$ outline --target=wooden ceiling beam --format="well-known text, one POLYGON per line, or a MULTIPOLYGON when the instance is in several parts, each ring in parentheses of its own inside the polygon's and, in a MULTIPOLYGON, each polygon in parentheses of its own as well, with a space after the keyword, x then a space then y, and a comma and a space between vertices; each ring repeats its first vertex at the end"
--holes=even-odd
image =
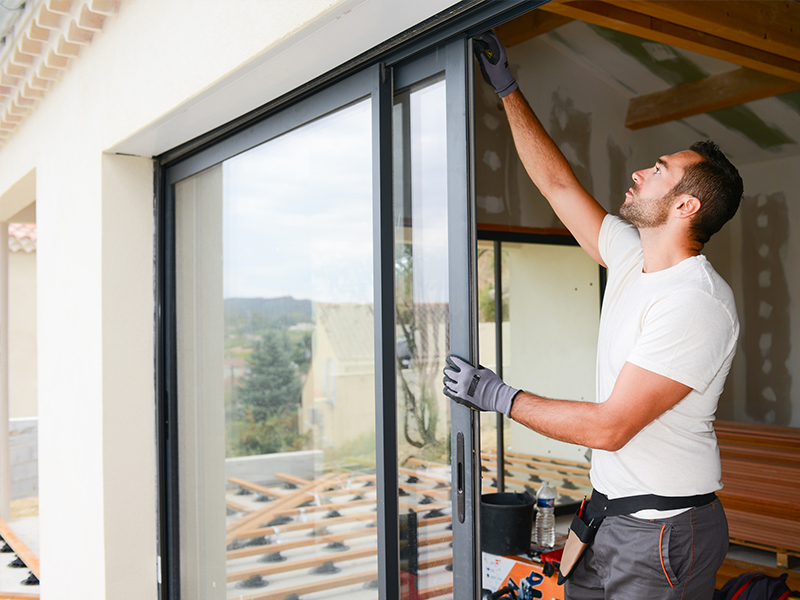
POLYGON ((651 40, 713 57, 789 80, 800 82, 800 61, 729 40, 676 23, 661 19, 614 4, 597 0, 580 0, 564 1, 556 0, 541 6, 538 10, 549 12, 570 18, 580 20, 651 40))
POLYGON ((552 31, 574 20, 557 14, 535 10, 524 14, 517 18, 495 27, 495 32, 507 48, 552 31))
POLYGON ((635 130, 753 101, 800 89, 800 83, 776 77, 762 72, 742 68, 694 82, 681 85, 659 92, 630 99, 625 125, 628 129, 635 130))
POLYGON ((800 61, 800 3, 792 0, 740 0, 724 2, 715 0, 623 0, 614 3, 618 6, 657 18, 675 23, 725 39, 736 42, 774 54, 800 61))

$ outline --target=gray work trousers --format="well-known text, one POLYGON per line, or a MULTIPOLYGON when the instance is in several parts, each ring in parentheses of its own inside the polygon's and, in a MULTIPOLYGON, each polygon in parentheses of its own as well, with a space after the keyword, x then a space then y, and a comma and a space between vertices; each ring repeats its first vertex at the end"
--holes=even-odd
POLYGON ((565 585, 565 599, 570 600, 711 600, 715 587, 716 571, 725 559, 728 546, 728 528, 726 516, 718 499, 707 505, 691 509, 671 518, 647 520, 625 515, 605 518, 598 530, 594 542, 575 569, 573 575, 565 585))

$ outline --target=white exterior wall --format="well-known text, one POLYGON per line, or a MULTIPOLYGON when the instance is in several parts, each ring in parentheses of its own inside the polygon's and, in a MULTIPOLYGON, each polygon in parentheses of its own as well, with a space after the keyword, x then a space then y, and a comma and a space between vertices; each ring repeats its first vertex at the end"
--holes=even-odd
POLYGON ((10 450, 10 495, 12 499, 24 499, 38 496, 38 420, 34 418, 11 418, 9 424, 10 450))
POLYGON ((104 28, 0 150, 0 221, 36 200, 38 231, 38 349, 41 594, 45 599, 155 599, 157 592, 156 549, 156 448, 154 410, 153 191, 152 157, 277 97, 450 6, 456 0, 238 0, 234 3, 205 0, 123 0, 118 16, 108 18, 104 28))
POLYGON ((9 359, 9 418, 37 417, 37 384, 36 343, 37 339, 36 326, 36 251, 29 253, 20 251, 9 253, 8 262, 9 359))

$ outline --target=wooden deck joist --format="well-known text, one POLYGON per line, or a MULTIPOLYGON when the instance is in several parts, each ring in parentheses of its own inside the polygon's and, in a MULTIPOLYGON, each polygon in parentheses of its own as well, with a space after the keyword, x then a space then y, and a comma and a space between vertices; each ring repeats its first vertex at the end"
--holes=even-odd
MULTIPOLYGON (((13 531, 9 525, 4 520, 0 518, 0 535, 5 541, 12 548, 16 554, 25 564, 28 569, 40 580, 40 568, 39 559, 13 531)), ((30 597, 39 598, 38 594, 30 597)), ((0 594, 5 594, 5 592, 0 592, 0 594)))
MULTIPOLYGON (((227 582, 246 580, 255 575, 266 576, 319 566, 329 562, 336 563, 359 559, 377 555, 377 546, 372 546, 367 548, 327 554, 310 558, 284 562, 279 564, 267 565, 250 569, 228 573, 227 582)), ((427 547, 440 544, 450 543, 452 539, 452 533, 448 532, 446 534, 418 539, 418 547, 427 547)), ((268 546, 269 549, 275 551, 276 546, 268 546)))
MULTIPOLYGON (((587 475, 580 476, 576 475, 566 475, 555 471, 545 470, 534 468, 528 463, 520 464, 516 462, 512 463, 506 462, 505 467, 506 471, 523 473, 528 475, 532 475, 544 480, 553 481, 561 480, 579 484, 585 487, 591 485, 587 475)), ((492 459, 482 459, 482 465, 490 467, 496 472, 497 468, 497 462, 492 459)))
MULTIPOLYGON (((240 596, 240 600, 283 600, 293 594, 299 596, 316 592, 329 590, 378 580, 377 569, 365 572, 334 578, 330 578, 316 582, 309 582, 299 585, 275 590, 265 591, 247 596, 240 596)), ((421 571, 452 564, 452 555, 420 560, 417 568, 421 571)), ((438 586, 429 590, 435 595, 426 594, 424 598, 432 598, 445 593, 441 591, 444 587, 438 586)))

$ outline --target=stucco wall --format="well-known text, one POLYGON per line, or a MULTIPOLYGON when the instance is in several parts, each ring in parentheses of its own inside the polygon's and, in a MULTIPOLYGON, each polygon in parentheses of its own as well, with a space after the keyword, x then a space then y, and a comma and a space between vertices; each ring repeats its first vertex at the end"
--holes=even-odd
POLYGON ((20 250, 9 254, 8 260, 9 316, 9 412, 10 418, 36 417, 38 413, 37 402, 38 379, 37 375, 36 278, 36 251, 29 253, 20 250))
POLYGON ((11 418, 9 425, 10 449, 10 461, 11 499, 17 499, 31 498, 38 496, 38 420, 34 418, 11 418))

